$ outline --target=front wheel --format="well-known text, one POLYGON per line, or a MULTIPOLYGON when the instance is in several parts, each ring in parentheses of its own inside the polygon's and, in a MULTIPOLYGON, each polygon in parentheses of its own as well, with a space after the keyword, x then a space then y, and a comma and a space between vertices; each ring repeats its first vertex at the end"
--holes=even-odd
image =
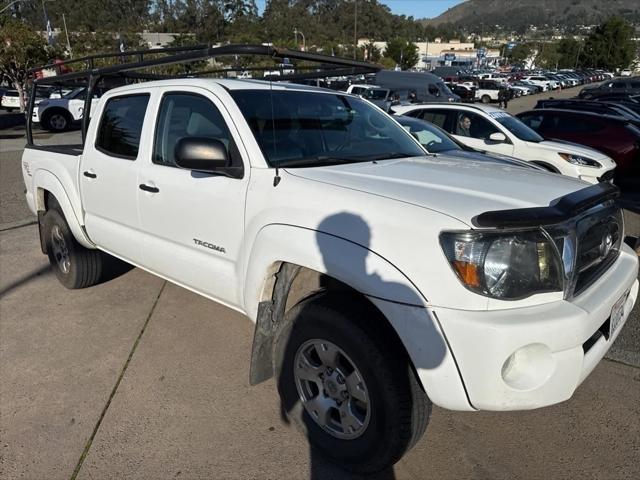
POLYGON ((287 328, 279 337, 275 357, 279 391, 284 411, 306 435, 312 445, 318 448, 322 453, 348 470, 364 474, 378 472, 391 466, 420 439, 426 428, 431 408, 430 401, 419 385, 405 352, 380 330, 378 312, 351 298, 321 294, 299 303, 287 313, 287 328))
POLYGON ((488 95, 483 95, 481 98, 481 102, 485 104, 487 104, 491 102, 491 97, 488 95))

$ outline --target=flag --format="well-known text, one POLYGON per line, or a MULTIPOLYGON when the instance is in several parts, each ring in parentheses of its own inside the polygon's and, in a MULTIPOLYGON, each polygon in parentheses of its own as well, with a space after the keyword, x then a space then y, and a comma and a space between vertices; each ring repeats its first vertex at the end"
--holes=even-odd
POLYGON ((45 17, 44 17, 47 23, 47 42, 49 42, 49 45, 53 45, 53 29, 51 26, 51 20, 49 20, 49 18, 45 12, 45 17))

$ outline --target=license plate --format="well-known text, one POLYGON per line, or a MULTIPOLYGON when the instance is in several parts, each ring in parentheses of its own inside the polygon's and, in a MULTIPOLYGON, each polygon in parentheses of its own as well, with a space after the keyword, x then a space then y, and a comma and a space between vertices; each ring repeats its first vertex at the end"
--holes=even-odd
POLYGON ((610 324, 609 339, 613 335, 621 323, 624 316, 624 308, 625 304, 630 292, 628 290, 613 306, 611 311, 610 320, 610 324))

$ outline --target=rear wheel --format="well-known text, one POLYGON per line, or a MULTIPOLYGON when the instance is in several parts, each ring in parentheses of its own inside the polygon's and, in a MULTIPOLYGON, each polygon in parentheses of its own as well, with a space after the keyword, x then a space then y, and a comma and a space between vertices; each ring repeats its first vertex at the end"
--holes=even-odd
POLYGON ((390 467, 420 439, 426 428, 431 408, 428 398, 419 385, 405 352, 389 340, 389 335, 376 328, 379 323, 378 312, 354 298, 321 294, 302 301, 287 313, 286 330, 279 336, 275 357, 279 391, 284 411, 306 435, 312 445, 316 447, 325 455, 349 470, 361 473, 374 473, 390 467))
POLYGON ((100 251, 85 248, 76 241, 62 213, 55 209, 50 209, 45 213, 41 227, 48 257, 51 265, 57 278, 66 288, 73 289, 85 288, 96 284, 101 278, 104 257, 100 251))
POLYGON ((485 104, 487 104, 491 102, 491 98, 490 96, 485 94, 481 98, 481 102, 485 104))
POLYGON ((43 126, 47 129, 54 132, 61 132, 66 130, 69 128, 71 121, 69 114, 66 112, 61 110, 57 110, 47 115, 43 120, 43 126))

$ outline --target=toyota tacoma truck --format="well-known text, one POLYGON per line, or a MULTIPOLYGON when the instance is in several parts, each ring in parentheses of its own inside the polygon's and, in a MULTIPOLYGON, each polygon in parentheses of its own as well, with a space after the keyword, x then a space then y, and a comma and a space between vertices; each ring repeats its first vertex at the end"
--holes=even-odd
POLYGON ((617 188, 608 183, 591 185, 576 179, 532 169, 430 154, 389 115, 357 96, 307 86, 247 80, 177 78, 128 85, 108 90, 97 103, 81 146, 26 146, 22 161, 27 204, 38 217, 41 245, 62 285, 72 289, 94 286, 106 264, 120 259, 248 316, 256 324, 249 376, 252 385, 275 376, 283 408, 319 450, 345 468, 362 473, 381 471, 400 459, 424 434, 433 404, 456 411, 536 409, 568 400, 600 361, 619 334, 638 296, 638 257, 625 239, 622 211, 616 204, 617 188))

